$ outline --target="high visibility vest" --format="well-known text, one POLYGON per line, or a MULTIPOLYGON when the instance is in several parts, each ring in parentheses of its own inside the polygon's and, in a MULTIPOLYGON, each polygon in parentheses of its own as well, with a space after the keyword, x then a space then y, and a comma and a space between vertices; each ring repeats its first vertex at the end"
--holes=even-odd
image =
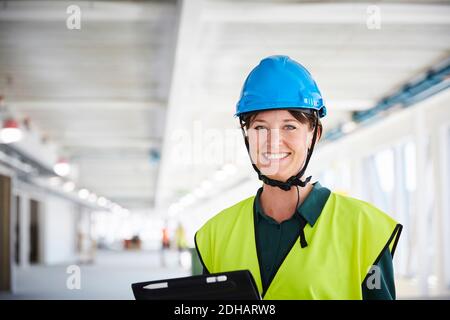
POLYGON ((362 284, 374 264, 376 264, 387 245, 393 254, 402 226, 389 216, 368 203, 335 193, 331 193, 318 219, 312 228, 308 223, 304 229, 308 247, 301 248, 298 239, 290 250, 267 289, 263 291, 255 239, 254 210, 254 195, 219 213, 204 224, 195 236, 196 247, 203 264, 209 273, 217 273, 238 270, 249 270, 253 276, 260 294, 265 299, 362 299, 362 284))

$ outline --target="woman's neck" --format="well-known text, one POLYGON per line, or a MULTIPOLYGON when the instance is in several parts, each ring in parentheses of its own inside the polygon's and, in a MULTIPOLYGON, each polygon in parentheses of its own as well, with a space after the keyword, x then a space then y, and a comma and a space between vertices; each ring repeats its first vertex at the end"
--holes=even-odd
MULTIPOLYGON (((263 183, 263 190, 260 197, 260 203, 265 214, 271 217, 276 221, 280 223, 291 218, 295 212, 298 199, 297 189, 294 185, 289 191, 284 191, 278 187, 274 187, 263 183)), ((305 187, 299 187, 300 200, 298 204, 300 205, 307 196, 313 187, 309 182, 305 187)))

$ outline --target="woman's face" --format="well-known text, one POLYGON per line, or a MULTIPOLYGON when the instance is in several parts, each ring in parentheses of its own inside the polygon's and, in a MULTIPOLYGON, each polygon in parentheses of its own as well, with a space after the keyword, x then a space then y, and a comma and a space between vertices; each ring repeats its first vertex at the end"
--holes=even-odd
POLYGON ((263 175, 276 180, 285 181, 299 172, 305 161, 308 149, 311 145, 313 135, 313 131, 307 123, 304 124, 299 121, 287 110, 269 110, 260 112, 252 119, 248 131, 249 146, 251 158, 263 175))

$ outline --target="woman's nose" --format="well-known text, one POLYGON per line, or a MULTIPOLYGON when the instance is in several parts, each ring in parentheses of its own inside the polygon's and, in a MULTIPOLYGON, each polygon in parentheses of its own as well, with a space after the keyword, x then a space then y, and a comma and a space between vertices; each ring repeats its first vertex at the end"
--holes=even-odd
POLYGON ((275 152, 277 152, 279 149, 280 142, 282 141, 282 137, 281 133, 279 129, 270 129, 268 133, 268 139, 270 151, 275 152))

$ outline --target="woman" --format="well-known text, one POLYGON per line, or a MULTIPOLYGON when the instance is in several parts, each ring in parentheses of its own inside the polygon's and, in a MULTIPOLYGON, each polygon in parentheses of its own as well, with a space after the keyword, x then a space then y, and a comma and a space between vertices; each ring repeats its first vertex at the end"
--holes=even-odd
POLYGON ((263 60, 251 72, 244 83, 236 114, 239 118, 246 146, 254 168, 263 184, 255 195, 224 210, 212 218, 195 235, 196 248, 203 263, 205 274, 247 269, 252 273, 261 296, 265 299, 395 299, 392 259, 402 226, 380 210, 365 202, 334 193, 317 183, 310 184, 311 177, 302 180, 316 143, 320 139, 322 132, 321 118, 327 115, 320 91, 310 74, 302 65, 285 56, 272 56, 263 60))

